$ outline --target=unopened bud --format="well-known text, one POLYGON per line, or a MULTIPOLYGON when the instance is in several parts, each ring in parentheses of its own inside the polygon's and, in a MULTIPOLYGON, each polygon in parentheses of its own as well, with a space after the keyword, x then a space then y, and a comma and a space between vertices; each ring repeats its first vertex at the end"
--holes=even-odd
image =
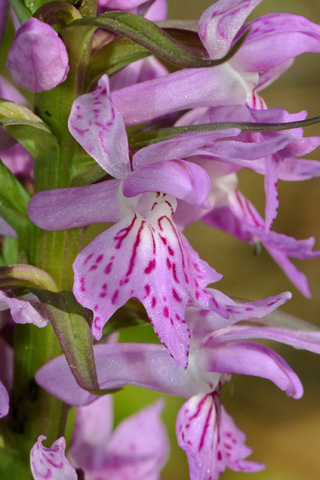
POLYGON ((17 32, 8 54, 7 67, 15 83, 21 87, 34 92, 39 92, 52 89, 59 84, 65 81, 69 70, 67 49, 64 44, 56 32, 51 26, 40 21, 34 18, 30 18, 17 32))

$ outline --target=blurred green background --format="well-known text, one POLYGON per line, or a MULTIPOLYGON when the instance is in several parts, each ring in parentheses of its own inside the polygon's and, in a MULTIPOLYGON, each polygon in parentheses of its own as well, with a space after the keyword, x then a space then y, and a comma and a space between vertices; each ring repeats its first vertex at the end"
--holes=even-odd
MULTIPOLYGON (((255 451, 251 459, 267 463, 266 471, 254 474, 244 474, 227 471, 223 476, 223 480, 320 480, 320 358, 310 353, 297 351, 285 346, 275 346, 301 378, 305 388, 305 395, 299 402, 289 398, 269 382, 251 377, 234 377, 224 388, 223 399, 226 409, 234 418, 237 425, 247 434, 247 444, 255 451)), ((281 309, 320 326, 320 260, 295 262, 308 276, 313 294, 313 299, 306 299, 291 284, 265 251, 258 257, 254 256, 252 247, 214 230, 199 222, 186 230, 187 237, 203 259, 207 261, 225 277, 214 287, 229 295, 254 300, 289 290, 293 292, 293 299, 281 309)), ((319 91, 320 65, 319 54, 306 54, 296 59, 294 66, 262 94, 269 107, 283 107, 291 113, 306 109, 312 117, 320 114, 320 98, 319 91)), ((314 235, 316 239, 316 247, 320 250, 320 181, 315 179, 302 183, 289 183, 279 182, 280 207, 278 217, 274 225, 276 231, 301 239, 314 235)), ((169 431, 171 443, 171 454, 170 459, 161 476, 162 480, 185 480, 189 478, 187 462, 183 451, 178 448, 175 436, 176 415, 184 400, 166 396, 166 405, 163 416, 169 431)), ((320 24, 320 0, 266 0, 254 10, 252 18, 266 13, 280 11, 303 15, 320 24)), ((129 387, 115 395, 115 423, 158 398, 157 393, 129 387)), ((240 187, 263 215, 264 209, 263 178, 251 172, 239 172, 240 187)), ((169 18, 199 18, 202 12, 211 4, 210 0, 169 0, 169 18)), ((157 341, 151 328, 144 327, 126 331, 120 338, 124 341, 157 341)), ((306 135, 320 135, 320 126, 306 128, 306 135)), ((320 159, 319 149, 308 157, 320 159)), ((1 65, 6 61, 3 47, 1 53, 1 65)))

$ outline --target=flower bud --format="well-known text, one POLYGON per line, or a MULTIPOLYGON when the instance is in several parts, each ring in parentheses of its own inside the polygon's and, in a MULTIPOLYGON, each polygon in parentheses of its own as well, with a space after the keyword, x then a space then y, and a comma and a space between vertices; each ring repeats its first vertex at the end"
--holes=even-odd
POLYGON ((69 70, 68 61, 68 55, 64 44, 54 29, 50 26, 34 18, 30 18, 17 32, 8 54, 7 67, 15 83, 21 87, 34 92, 39 92, 52 89, 66 79, 69 70))

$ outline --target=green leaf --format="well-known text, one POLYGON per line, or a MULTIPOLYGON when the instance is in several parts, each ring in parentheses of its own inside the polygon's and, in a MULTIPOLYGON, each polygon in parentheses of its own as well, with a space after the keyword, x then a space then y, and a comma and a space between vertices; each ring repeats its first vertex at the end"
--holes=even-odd
POLYGON ((59 148, 57 140, 45 123, 28 108, 19 104, 0 99, 0 124, 32 155, 36 162, 46 163, 49 170, 51 162, 59 156, 59 148))
POLYGON ((15 230, 20 235, 25 235, 30 233, 33 226, 27 215, 27 207, 30 197, 29 193, 24 188, 17 179, 3 163, 0 159, 0 181, 1 185, 0 202, 0 214, 15 230))
POLYGON ((113 41, 96 50, 93 50, 90 60, 87 77, 87 84, 89 85, 96 80, 103 74, 113 75, 132 62, 145 58, 151 55, 151 52, 142 46, 135 43, 130 39, 123 37, 118 37, 113 41))
POLYGON ((57 287, 55 283, 49 274, 43 270, 33 266, 25 264, 16 264, 14 265, 8 265, 0 268, 0 288, 3 289, 11 288, 9 289, 34 286, 43 289, 47 289, 57 291, 57 287))
POLYGON ((62 291, 58 293, 45 290, 30 288, 29 291, 38 297, 41 302, 43 303, 56 335, 60 344, 61 348, 67 359, 70 369, 81 388, 91 391, 99 390, 99 388, 93 352, 93 344, 90 323, 92 312, 79 305, 71 291, 62 291))
POLYGON ((129 144, 135 151, 148 145, 173 138, 179 135, 195 132, 206 132, 232 128, 238 128, 243 132, 247 133, 256 132, 268 132, 286 130, 296 128, 309 126, 320 122, 320 116, 319 116, 301 121, 282 123, 261 123, 239 122, 234 122, 212 123, 197 125, 176 127, 164 128, 137 134, 133 134, 129 135, 129 144))
POLYGON ((21 24, 25 23, 32 15, 29 9, 24 6, 23 3, 18 0, 9 0, 10 3, 20 23, 21 24))
POLYGON ((144 47, 155 55, 163 59, 172 64, 182 68, 191 67, 195 68, 202 67, 210 67, 222 64, 233 56, 240 46, 248 32, 244 35, 228 53, 226 56, 218 60, 213 60, 194 54, 162 29, 152 22, 140 16, 127 12, 108 12, 96 18, 88 17, 77 20, 69 24, 66 28, 71 28, 77 26, 90 26, 103 28, 131 39, 136 43, 144 47))
POLYGON ((70 3, 63 1, 51 1, 43 5, 35 12, 34 17, 45 23, 52 25, 59 27, 58 30, 63 27, 75 20, 83 17, 82 16, 77 9, 70 3))
POLYGON ((18 238, 4 237, 2 243, 2 250, 4 265, 14 264, 18 263, 19 253, 19 249, 18 238))
POLYGON ((17 210, 26 215, 26 210, 28 203, 30 199, 30 195, 21 184, 17 179, 5 165, 0 160, 0 172, 1 192, 1 196, 5 198, 8 202, 12 203, 17 210))
POLYGON ((89 155, 79 146, 76 150, 74 157, 72 158, 71 169, 71 187, 78 186, 87 185, 95 182, 106 176, 106 173, 93 158, 89 155))

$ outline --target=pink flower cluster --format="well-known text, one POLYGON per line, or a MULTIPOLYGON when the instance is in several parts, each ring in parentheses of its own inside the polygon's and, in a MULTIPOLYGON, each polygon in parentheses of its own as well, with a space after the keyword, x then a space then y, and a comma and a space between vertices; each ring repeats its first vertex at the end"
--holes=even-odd
MULTIPOLYGON (((105 222, 114 223, 78 253, 74 263, 74 295, 79 303, 93 312, 92 333, 96 340, 103 338, 103 328, 115 312, 134 297, 142 303, 161 344, 103 343, 93 346, 100 389, 111 389, 134 385, 185 398, 186 402, 178 413, 176 431, 179 445, 187 453, 191 480, 217 480, 226 468, 248 472, 261 470, 265 465, 245 460, 251 451, 245 444, 245 437, 221 404, 220 390, 233 374, 253 375, 268 379, 290 396, 300 398, 304 392, 300 380, 283 358, 270 348, 250 340, 269 339, 320 354, 320 333, 270 325, 264 318, 292 297, 289 291, 254 302, 238 303, 210 286, 223 276, 200 258, 183 233, 187 226, 198 220, 251 244, 259 240, 301 294, 311 296, 308 281, 289 258, 310 259, 320 256, 320 251, 313 251, 314 239, 299 240, 274 231, 272 227, 279 208, 277 180, 300 181, 320 176, 319 162, 299 158, 315 149, 320 143, 320 137, 304 137, 302 128, 249 134, 240 128, 241 123, 286 123, 305 119, 306 112, 291 114, 279 108, 268 109, 259 93, 292 65, 293 58, 305 52, 320 52, 320 26, 302 17, 282 13, 266 15, 244 24, 247 17, 262 0, 217 0, 200 18, 198 33, 208 58, 221 59, 245 32, 249 32, 240 48, 230 60, 217 67, 184 69, 171 73, 155 59, 145 59, 131 65, 109 79, 103 74, 95 89, 75 99, 69 118, 69 132, 106 173, 107 179, 90 185, 44 191, 32 196, 27 215, 43 230, 63 230, 105 222), (155 126, 189 126, 216 122, 233 122, 239 126, 214 131, 186 133, 131 151, 126 127, 147 124, 149 129, 155 126), (246 167, 264 177, 266 203, 264 219, 238 188, 237 172, 246 167)), ((45 365, 36 374, 38 384, 68 404, 79 407, 68 459, 64 456, 65 442, 63 436, 49 448, 43 447, 41 434, 31 453, 31 466, 34 478, 77 479, 75 468, 81 468, 89 480, 98 478, 146 480, 157 479, 167 456, 167 438, 158 416, 163 404, 157 403, 122 423, 112 435, 110 395, 102 398, 79 387, 64 356, 60 356, 45 365)), ((34 91, 50 89, 64 81, 68 72, 68 59, 62 42, 49 26, 33 19, 20 29, 8 58, 8 68, 17 84, 34 91), (53 75, 44 75, 48 70, 40 53, 34 76, 19 72, 20 40, 30 53, 25 37, 33 39, 36 31, 42 41, 34 40, 36 49, 46 49, 47 31, 58 52, 53 75)), ((10 293, 0 292, 0 310, 10 309, 14 321, 45 327, 49 322, 35 296, 15 297, 10 293)), ((156 19, 165 18, 165 2, 109 0, 99 2, 101 10, 127 10, 156 19)), ((4 385, 0 382, 0 415, 7 415, 9 398, 4 385)), ((3 235, 15 235, 3 219, 0 228, 3 235)))

